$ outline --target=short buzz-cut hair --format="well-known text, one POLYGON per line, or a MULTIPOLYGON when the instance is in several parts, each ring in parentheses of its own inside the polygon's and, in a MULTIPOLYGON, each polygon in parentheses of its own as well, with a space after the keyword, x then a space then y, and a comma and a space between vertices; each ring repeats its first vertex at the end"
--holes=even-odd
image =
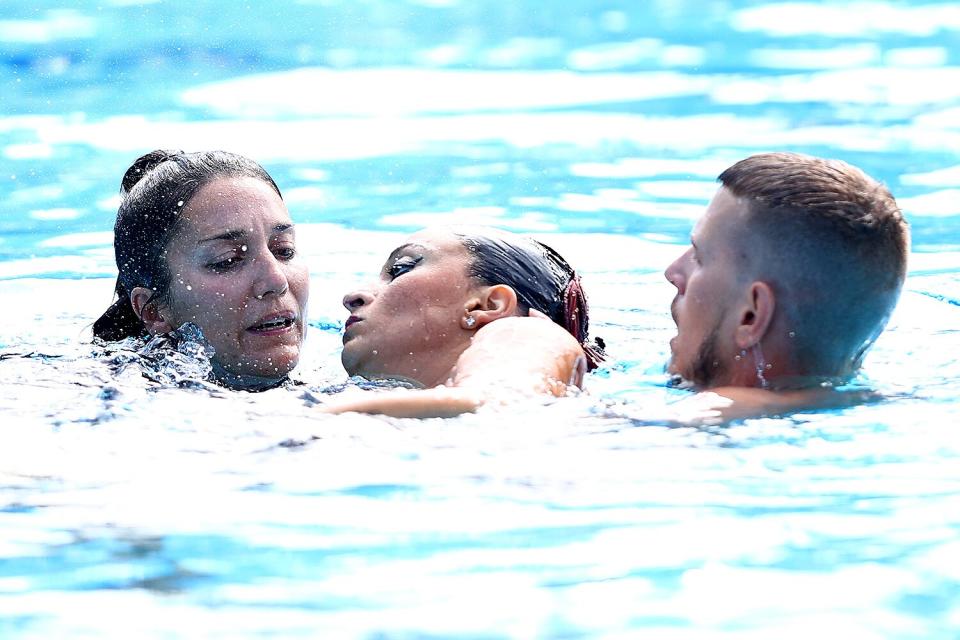
POLYGON ((755 280, 766 280, 773 288, 795 347, 795 366, 808 375, 847 376, 860 366, 864 354, 881 333, 899 297, 906 274, 909 245, 909 228, 889 189, 846 162, 781 152, 753 155, 729 167, 717 178, 728 191, 747 202, 746 227, 750 232, 739 246, 755 280))

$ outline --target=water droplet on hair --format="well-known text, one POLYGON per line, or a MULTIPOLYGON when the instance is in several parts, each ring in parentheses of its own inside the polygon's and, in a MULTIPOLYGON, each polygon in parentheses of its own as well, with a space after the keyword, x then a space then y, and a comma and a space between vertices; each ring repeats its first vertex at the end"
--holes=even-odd
POLYGON ((188 284, 187 286, 186 284, 186 288, 188 291, 192 291, 192 286, 188 284))
POLYGON ((246 246, 245 244, 241 246, 241 251, 246 252, 248 249, 247 244, 246 246))
POLYGON ((177 206, 180 207, 182 207, 184 205, 184 201, 181 200, 177 202, 177 206))
POLYGON ((795 334, 796 335, 794 331, 790 331, 788 335, 791 338, 795 338, 795 334))

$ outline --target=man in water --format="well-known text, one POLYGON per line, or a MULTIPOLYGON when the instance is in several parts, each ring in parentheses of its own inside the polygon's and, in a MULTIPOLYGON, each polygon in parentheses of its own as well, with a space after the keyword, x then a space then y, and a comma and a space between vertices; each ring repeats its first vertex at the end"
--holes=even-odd
POLYGON ((691 245, 664 273, 677 290, 671 309, 679 333, 671 341, 671 358, 668 371, 703 393, 695 395, 695 405, 721 420, 850 403, 853 396, 832 391, 856 373, 866 352, 884 328, 900 294, 905 277, 909 240, 909 228, 889 190, 856 168, 842 162, 789 153, 757 154, 732 165, 717 178, 722 185, 691 234, 691 245))

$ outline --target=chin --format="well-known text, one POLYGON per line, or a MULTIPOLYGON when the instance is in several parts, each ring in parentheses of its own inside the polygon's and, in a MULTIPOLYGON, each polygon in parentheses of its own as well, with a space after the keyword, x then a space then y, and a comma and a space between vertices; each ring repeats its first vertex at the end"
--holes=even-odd
POLYGON ((348 343, 343 349, 341 353, 341 363, 348 376, 363 375, 360 359, 357 355, 352 353, 348 343))
POLYGON ((254 376, 268 378, 284 377, 296 368, 299 363, 299 348, 291 352, 284 350, 277 354, 261 355, 255 359, 251 359, 241 370, 236 371, 237 375, 254 376))

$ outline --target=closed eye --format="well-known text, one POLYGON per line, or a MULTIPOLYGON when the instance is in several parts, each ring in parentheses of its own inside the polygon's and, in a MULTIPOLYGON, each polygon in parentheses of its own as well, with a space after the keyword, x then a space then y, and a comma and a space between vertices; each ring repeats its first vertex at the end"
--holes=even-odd
POLYGON ((392 280, 412 270, 417 264, 423 260, 422 256, 413 257, 409 256, 405 256, 397 259, 394 263, 387 268, 387 273, 392 280))
POLYGON ((224 273, 232 270, 238 266, 242 261, 242 257, 237 255, 233 255, 223 259, 213 262, 207 264, 207 268, 218 273, 224 273))

